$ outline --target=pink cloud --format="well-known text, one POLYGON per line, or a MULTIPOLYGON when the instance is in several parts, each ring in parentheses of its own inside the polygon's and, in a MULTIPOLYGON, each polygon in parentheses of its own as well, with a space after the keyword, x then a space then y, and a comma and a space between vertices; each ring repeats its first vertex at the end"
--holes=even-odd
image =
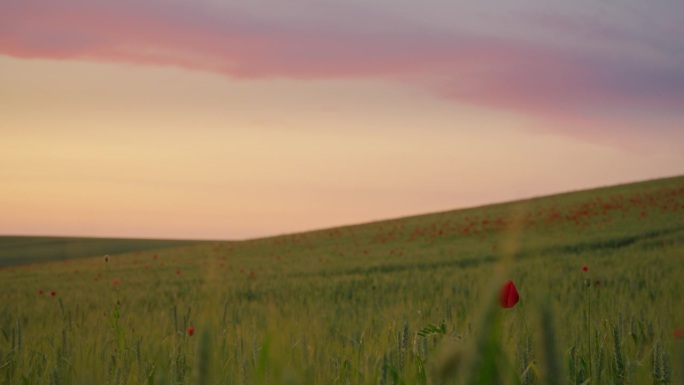
POLYGON ((128 2, 118 3, 71 2, 58 4, 50 1, 12 5, 1 14, 0 21, 4 26, 0 41, 0 51, 8 55, 26 58, 83 59, 129 62, 143 64, 179 66, 197 70, 214 71, 237 77, 285 77, 309 79, 335 77, 376 76, 415 72, 424 60, 401 60, 410 58, 411 54, 406 52, 401 39, 358 35, 349 31, 320 30, 299 26, 271 25, 244 15, 178 4, 155 8, 150 4, 141 4, 128 2))
MULTIPOLYGON (((0 4, 0 54, 23 58, 41 58, 61 60, 91 60, 161 66, 176 66, 199 71, 211 71, 239 78, 264 78, 275 77, 305 79, 374 77, 406 82, 430 88, 443 97, 466 103, 498 109, 506 109, 536 116, 549 124, 549 130, 568 134, 581 129, 567 122, 612 122, 606 111, 634 110, 671 113, 684 110, 684 64, 679 56, 664 53, 655 59, 651 56, 636 56, 617 51, 599 52, 502 37, 497 38, 419 28, 406 22, 379 15, 373 22, 390 27, 377 31, 355 27, 353 17, 348 15, 350 28, 317 24, 279 23, 212 7, 172 3, 157 4, 141 2, 43 1, 0 4)), ((542 27, 555 26, 570 34, 584 24, 544 17, 537 19, 542 27)), ((599 28, 589 34, 598 39, 632 39, 629 34, 599 28)), ((619 131, 618 124, 607 124, 619 131)))

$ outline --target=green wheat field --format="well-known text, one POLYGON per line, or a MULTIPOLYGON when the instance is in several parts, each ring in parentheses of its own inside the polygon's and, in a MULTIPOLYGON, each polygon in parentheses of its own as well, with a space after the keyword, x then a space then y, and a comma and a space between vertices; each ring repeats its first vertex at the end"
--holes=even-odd
POLYGON ((18 237, 0 237, 0 384, 538 384, 684 384, 684 176, 474 208, 254 240, 214 242, 18 237), (499 297, 502 286, 511 279, 520 298, 512 308, 502 308, 499 297))

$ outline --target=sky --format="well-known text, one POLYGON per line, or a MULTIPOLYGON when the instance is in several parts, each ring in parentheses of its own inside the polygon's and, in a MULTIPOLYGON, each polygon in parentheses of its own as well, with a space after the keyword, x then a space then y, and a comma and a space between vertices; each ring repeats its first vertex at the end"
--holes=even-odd
POLYGON ((216 239, 244 239, 454 209, 594 187, 684 174, 684 7, 680 0, 522 1, 358 0, 161 1, 36 0, 0 2, 0 235, 59 235, 216 239))

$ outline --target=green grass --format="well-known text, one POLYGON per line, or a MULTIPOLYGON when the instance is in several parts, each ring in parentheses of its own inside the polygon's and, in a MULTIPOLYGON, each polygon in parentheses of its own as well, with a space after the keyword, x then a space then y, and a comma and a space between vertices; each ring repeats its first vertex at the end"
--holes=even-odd
POLYGON ((175 247, 199 243, 195 241, 170 240, 150 239, 123 239, 101 238, 53 237, 18 236, 0 236, 0 266, 7 266, 88 257, 95 255, 108 253, 112 254, 155 249, 175 247))
POLYGON ((673 331, 684 326, 684 280, 684 176, 469 209, 241 242, 210 242, 114 255, 114 251, 98 251, 96 257, 4 267, 0 271, 0 384, 478 384, 683 384, 683 340, 674 338, 673 331), (514 309, 500 309, 495 298, 499 288, 508 278, 514 281, 521 299, 514 309), (192 337, 186 333, 189 325, 196 329, 192 337), (106 264, 102 257, 104 253, 112 255, 106 264))

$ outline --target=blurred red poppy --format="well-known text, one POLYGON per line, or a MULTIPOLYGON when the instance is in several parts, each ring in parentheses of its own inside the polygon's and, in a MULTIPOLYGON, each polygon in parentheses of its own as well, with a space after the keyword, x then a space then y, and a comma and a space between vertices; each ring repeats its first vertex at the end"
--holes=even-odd
POLYGON ((587 270, 588 272, 588 267, 587 266, 583 266, 582 269, 582 271, 586 272, 587 270))
POLYGON ((508 280, 501 288, 499 294, 499 303, 501 307, 506 308, 511 308, 517 304, 519 300, 519 294, 512 280, 508 280))
POLYGON ((673 335, 676 339, 680 339, 684 338, 684 328, 679 328, 675 330, 674 329, 673 335))
POLYGON ((191 327, 188 327, 187 332, 188 336, 192 336, 194 334, 195 328, 193 326, 189 326, 191 327))

